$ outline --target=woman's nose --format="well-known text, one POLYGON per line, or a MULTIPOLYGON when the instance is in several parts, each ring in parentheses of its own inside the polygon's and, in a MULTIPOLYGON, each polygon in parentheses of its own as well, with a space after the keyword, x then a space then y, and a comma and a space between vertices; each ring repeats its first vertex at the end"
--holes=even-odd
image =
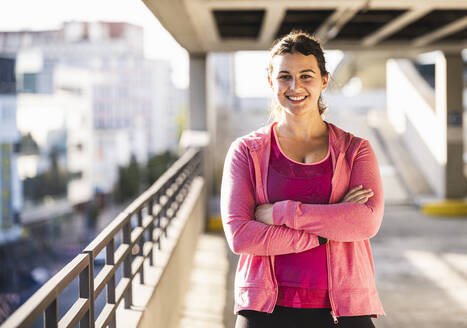
POLYGON ((297 85, 297 80, 294 78, 291 79, 290 89, 292 89, 292 90, 296 89, 297 85))

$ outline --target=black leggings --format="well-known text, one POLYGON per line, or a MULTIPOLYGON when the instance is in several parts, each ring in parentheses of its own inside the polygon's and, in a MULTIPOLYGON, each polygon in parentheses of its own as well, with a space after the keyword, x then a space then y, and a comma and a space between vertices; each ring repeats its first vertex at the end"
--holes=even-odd
POLYGON ((276 306, 271 314, 265 312, 261 312, 250 310, 245 310, 239 311, 236 322, 235 328, 322 328, 375 328, 370 315, 358 316, 338 317, 338 324, 334 324, 329 308, 296 308, 276 306))

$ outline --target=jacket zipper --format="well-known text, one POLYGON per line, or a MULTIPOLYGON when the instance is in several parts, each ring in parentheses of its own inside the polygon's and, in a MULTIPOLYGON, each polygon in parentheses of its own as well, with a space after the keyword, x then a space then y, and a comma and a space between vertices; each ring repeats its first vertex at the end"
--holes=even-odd
MULTIPOLYGON (((338 321, 335 309, 336 309, 332 293, 332 278, 330 260, 330 239, 326 244, 326 259, 327 263, 328 279, 328 292, 331 306, 331 310, 330 312, 334 322, 334 324, 338 325, 338 321)), ((335 167, 333 169, 333 181, 336 177, 335 175, 337 171, 338 173, 338 168, 340 168, 339 164, 339 160, 342 158, 343 154, 339 153, 336 159, 335 167)), ((335 190, 334 185, 332 186, 331 199, 333 195, 335 190)))
MULTIPOLYGON (((261 172, 261 166, 258 158, 256 153, 252 152, 252 158, 254 163, 255 169, 256 184, 259 191, 259 196, 260 200, 264 203, 268 203, 268 200, 264 191, 263 186, 261 182, 262 181, 261 172)), ((272 313, 274 309, 277 302, 278 294, 278 284, 276 279, 274 266, 272 262, 272 257, 271 254, 268 258, 271 276, 274 287, 275 295, 274 301, 272 304, 272 308, 270 308, 270 313, 272 313)))
POLYGON ((273 256, 269 256, 270 271, 271 271, 272 276, 272 280, 274 284, 275 295, 273 304, 272 305, 271 313, 272 313, 277 303, 278 295, 278 285, 277 280, 275 274, 275 270, 274 265, 272 259, 273 256))
POLYGON ((330 256, 330 244, 329 246, 330 241, 329 240, 327 244, 326 242, 326 252, 327 256, 326 257, 327 261, 328 277, 328 291, 331 307, 331 312, 330 312, 334 322, 334 324, 338 324, 338 321, 335 310, 335 306, 332 294, 332 282, 331 275, 330 256))

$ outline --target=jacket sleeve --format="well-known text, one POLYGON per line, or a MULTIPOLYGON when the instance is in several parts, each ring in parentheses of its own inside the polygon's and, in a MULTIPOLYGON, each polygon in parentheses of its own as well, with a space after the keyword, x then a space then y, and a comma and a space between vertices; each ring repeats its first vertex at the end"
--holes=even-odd
POLYGON ((367 140, 363 139, 357 151, 350 174, 349 188, 343 196, 352 188, 361 184, 365 188, 371 188, 374 193, 365 204, 353 203, 317 204, 306 204, 296 201, 287 200, 274 203, 273 210, 273 223, 279 225, 284 225, 291 228, 310 232, 335 241, 348 242, 368 239, 376 235, 382 222, 384 207, 384 200, 382 184, 376 157, 370 144, 367 140))
POLYGON ((256 204, 254 187, 251 179, 249 163, 249 151, 238 138, 230 147, 225 160, 221 188, 221 214, 223 226, 227 241, 233 252, 237 254, 246 253, 256 255, 276 255, 301 252, 320 245, 317 236, 309 232, 292 229, 284 226, 268 225, 255 220, 254 216, 256 204))

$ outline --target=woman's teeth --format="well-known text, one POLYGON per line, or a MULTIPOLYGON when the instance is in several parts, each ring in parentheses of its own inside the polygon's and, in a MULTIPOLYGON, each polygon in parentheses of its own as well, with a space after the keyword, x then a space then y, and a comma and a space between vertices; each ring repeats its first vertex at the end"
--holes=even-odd
POLYGON ((291 96, 285 96, 289 99, 293 101, 298 101, 302 100, 306 98, 306 96, 299 96, 295 97, 291 96))

